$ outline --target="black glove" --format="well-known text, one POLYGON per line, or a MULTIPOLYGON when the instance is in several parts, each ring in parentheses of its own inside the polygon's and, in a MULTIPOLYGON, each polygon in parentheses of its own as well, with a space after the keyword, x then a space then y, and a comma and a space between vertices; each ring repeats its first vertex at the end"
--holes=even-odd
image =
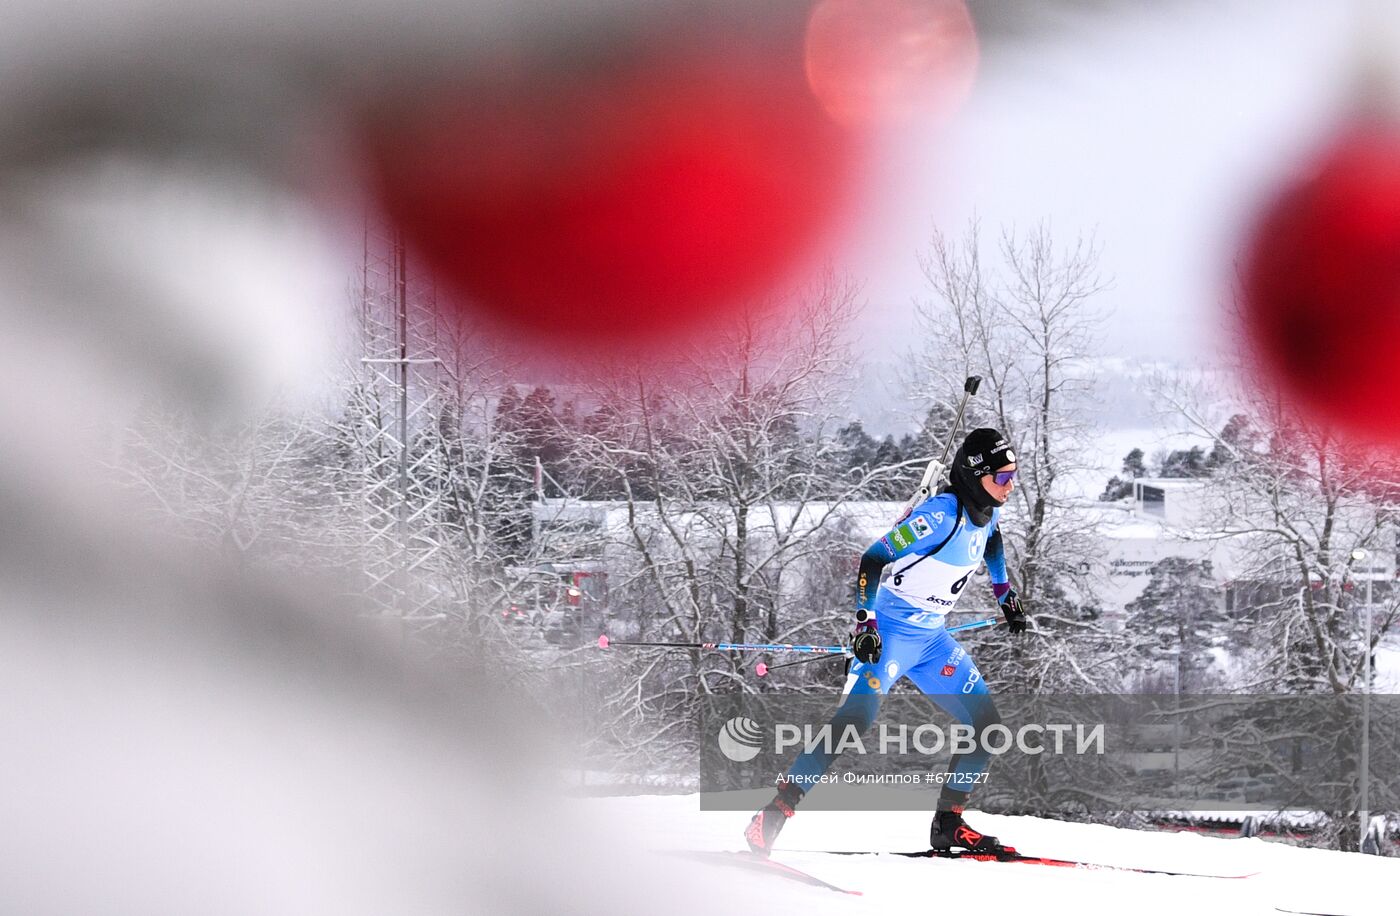
POLYGON ((1014 588, 1009 588, 999 599, 1002 611, 1011 634, 1019 636, 1027 631, 1029 624, 1029 619, 1014 588))
POLYGON ((879 663, 882 652, 882 640, 878 630, 877 621, 874 614, 863 609, 856 612, 856 623, 852 644, 852 653, 858 662, 873 664, 879 663))

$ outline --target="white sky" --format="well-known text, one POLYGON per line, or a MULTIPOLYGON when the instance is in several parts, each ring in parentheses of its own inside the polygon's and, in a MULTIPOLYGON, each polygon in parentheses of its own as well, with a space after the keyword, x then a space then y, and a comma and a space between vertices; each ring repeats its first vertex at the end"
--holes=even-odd
MULTIPOLYGON (((944 134, 909 135, 891 150, 879 207, 871 211, 858 256, 875 319, 892 320, 923 287, 915 256, 935 223, 945 231, 959 230, 974 212, 993 239, 1000 224, 1049 220, 1059 238, 1095 231, 1103 247, 1102 268, 1114 285, 1103 301, 1114 310, 1103 331, 1106 355, 1169 358, 1186 362, 1219 358, 1221 296, 1244 217, 1255 199, 1273 187, 1299 152, 1321 135, 1350 77, 1347 62, 1354 32, 1347 3, 1335 2, 1235 2, 1227 3, 1124 4, 1070 16, 1055 30, 985 46, 977 87, 962 115, 944 134)), ((899 334, 879 333, 862 338, 871 359, 896 358, 907 346, 899 334)))

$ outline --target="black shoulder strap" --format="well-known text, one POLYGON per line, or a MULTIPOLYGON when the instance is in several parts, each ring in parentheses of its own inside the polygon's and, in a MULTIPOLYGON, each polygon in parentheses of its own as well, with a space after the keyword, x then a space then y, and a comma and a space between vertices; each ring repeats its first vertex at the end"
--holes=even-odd
POLYGON ((963 508, 960 500, 955 498, 956 508, 954 523, 952 530, 940 543, 929 551, 920 555, 917 559, 893 573, 900 576, 922 561, 938 553, 958 532, 961 524, 963 508))

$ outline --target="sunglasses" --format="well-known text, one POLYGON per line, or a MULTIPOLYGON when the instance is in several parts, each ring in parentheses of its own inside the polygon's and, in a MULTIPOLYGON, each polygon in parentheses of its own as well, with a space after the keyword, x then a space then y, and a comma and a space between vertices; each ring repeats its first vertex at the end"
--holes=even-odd
POLYGON ((1016 477, 1017 471, 1014 469, 1011 470, 994 472, 992 476, 994 483, 998 486, 1006 486, 1016 477))

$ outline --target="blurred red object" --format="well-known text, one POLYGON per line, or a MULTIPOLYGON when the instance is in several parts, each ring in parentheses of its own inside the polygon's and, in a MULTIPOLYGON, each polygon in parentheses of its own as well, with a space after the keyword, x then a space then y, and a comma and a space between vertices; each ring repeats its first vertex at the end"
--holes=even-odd
POLYGON ((971 92, 979 58, 979 48, 971 16, 963 0, 822 0, 812 12, 806 39, 806 68, 811 88, 828 112, 840 122, 853 125, 896 125, 917 120, 925 124, 945 121, 964 103, 971 92))
POLYGON ((1363 440, 1400 442, 1400 123, 1364 119, 1345 128, 1302 178, 1288 188, 1262 213, 1243 266, 1243 318, 1263 370, 1292 402, 1318 422, 1363 440))
POLYGON ((693 329, 766 292, 831 228, 847 195, 856 159, 856 137, 830 119, 806 86, 802 55, 805 15, 740 12, 681 18, 672 15, 582 36, 565 53, 520 52, 476 65, 467 80, 380 107, 369 124, 369 161, 379 203, 456 303, 537 338, 598 342, 648 340, 693 329))

